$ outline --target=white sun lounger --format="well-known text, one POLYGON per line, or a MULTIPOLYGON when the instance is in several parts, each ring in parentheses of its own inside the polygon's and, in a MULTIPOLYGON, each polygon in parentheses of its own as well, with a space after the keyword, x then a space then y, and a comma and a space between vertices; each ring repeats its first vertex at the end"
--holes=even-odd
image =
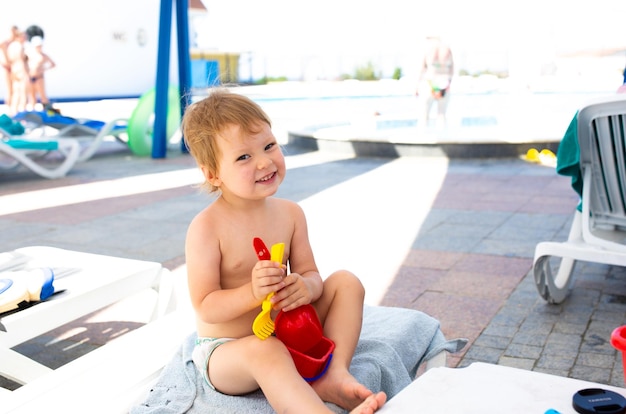
POLYGON ((536 286, 541 296, 550 303, 561 303, 568 296, 576 261, 581 261, 601 263, 626 267, 626 95, 620 94, 592 102, 582 108, 577 114, 578 144, 580 155, 580 175, 577 179, 582 178, 583 187, 581 197, 582 211, 576 210, 568 239, 564 242, 544 241, 536 246, 533 269, 536 286))
MULTIPOLYGON (((174 384, 181 379, 175 376, 188 367, 184 355, 194 337, 195 327, 195 318, 189 301, 184 267, 173 272, 168 272, 161 276, 159 316, 147 324, 110 342, 91 352, 35 379, 14 391, 0 390, 0 414, 14 414, 44 411, 61 411, 68 414, 85 412, 109 414, 124 413, 143 407, 152 390, 162 389, 161 381, 174 384)), ((446 365, 446 353, 460 350, 467 340, 446 341, 435 320, 418 311, 379 307, 372 307, 366 313, 362 348, 357 370, 370 372, 370 367, 381 363, 374 357, 385 348, 387 357, 401 366, 401 361, 416 370, 419 362, 424 362, 425 369, 446 365), (390 318, 397 323, 380 325, 377 321, 381 318, 388 322, 390 318), (428 346, 430 351, 427 358, 423 346, 428 346), (407 327, 412 334, 407 333, 407 327)), ((257 403, 268 407, 266 402, 257 401, 258 395, 233 397, 229 403, 234 411, 225 406, 213 412, 246 412, 246 404, 257 403)), ((379 368, 381 373, 371 372, 371 381, 379 381, 379 375, 398 375, 397 383, 393 385, 395 392, 409 380, 408 371, 400 373, 386 366, 379 368)), ((220 396, 202 391, 202 386, 198 392, 198 402, 206 402, 217 397, 215 404, 221 404, 220 396)), ((195 388, 186 390, 195 395, 195 388)), ((182 401, 172 401, 176 407, 182 401)), ((171 385, 173 392, 178 387, 171 385)), ((167 405, 167 401, 158 401, 163 404, 167 405)), ((158 403, 153 409, 158 411, 158 403)), ((171 412, 179 412, 173 407, 171 412)))

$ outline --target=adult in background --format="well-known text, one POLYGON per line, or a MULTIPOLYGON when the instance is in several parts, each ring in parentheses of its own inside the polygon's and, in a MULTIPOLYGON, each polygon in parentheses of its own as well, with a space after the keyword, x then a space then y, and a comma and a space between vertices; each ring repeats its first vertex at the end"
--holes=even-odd
POLYGON ((440 36, 428 36, 427 41, 426 53, 423 60, 419 77, 418 87, 416 93, 421 99, 421 118, 418 124, 424 127, 428 125, 431 111, 433 104, 437 103, 437 119, 438 123, 445 125, 447 108, 450 98, 450 87, 454 71, 454 64, 452 52, 449 46, 442 42, 440 36))
POLYGON ((26 110, 28 95, 30 86, 28 64, 25 49, 26 35, 24 32, 20 32, 15 40, 10 43, 7 49, 7 54, 11 77, 12 85, 11 99, 9 103, 9 111, 12 116, 20 112, 26 110))
POLYGON ((7 38, 0 42, 0 65, 4 73, 6 92, 5 98, 4 100, 5 104, 9 105, 11 101, 12 97, 13 81, 11 77, 11 66, 9 61, 8 52, 9 45, 16 40, 19 35, 19 28, 16 26, 11 26, 9 34, 7 38))

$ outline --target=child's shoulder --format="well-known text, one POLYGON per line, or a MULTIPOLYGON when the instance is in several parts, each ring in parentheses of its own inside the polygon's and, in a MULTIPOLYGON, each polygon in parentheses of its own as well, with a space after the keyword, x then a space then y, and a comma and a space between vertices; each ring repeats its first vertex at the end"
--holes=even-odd
POLYGON ((220 220, 221 213, 219 207, 217 203, 212 203, 205 207, 201 210, 193 217, 191 222, 192 224, 200 222, 205 223, 212 220, 220 220))
POLYGON ((271 209, 273 217, 280 217, 287 222, 301 222, 306 219, 306 215, 302 207, 296 202, 290 200, 277 198, 273 199, 273 203, 271 209))

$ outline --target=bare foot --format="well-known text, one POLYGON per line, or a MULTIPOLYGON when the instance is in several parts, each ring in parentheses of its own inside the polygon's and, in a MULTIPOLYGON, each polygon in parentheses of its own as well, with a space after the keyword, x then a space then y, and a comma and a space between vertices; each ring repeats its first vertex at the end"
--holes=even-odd
POLYGON ((377 411, 383 406, 386 401, 386 394, 383 392, 379 392, 379 393, 371 395, 359 405, 350 412, 356 414, 372 414, 377 411))
POLYGON ((329 369, 324 376, 311 384, 314 389, 323 401, 331 402, 347 410, 353 409, 362 403, 374 393, 370 390, 360 383, 347 371, 339 369, 329 369))

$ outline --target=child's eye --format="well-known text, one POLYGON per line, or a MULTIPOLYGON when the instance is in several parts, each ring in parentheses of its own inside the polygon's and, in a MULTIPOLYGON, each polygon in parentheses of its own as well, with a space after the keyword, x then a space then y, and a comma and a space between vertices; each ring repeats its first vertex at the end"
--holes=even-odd
POLYGON ((265 147, 265 151, 267 151, 271 149, 275 146, 275 143, 271 143, 269 144, 265 147))
POLYGON ((237 161, 240 161, 248 159, 250 156, 248 154, 244 154, 237 158, 237 161))

